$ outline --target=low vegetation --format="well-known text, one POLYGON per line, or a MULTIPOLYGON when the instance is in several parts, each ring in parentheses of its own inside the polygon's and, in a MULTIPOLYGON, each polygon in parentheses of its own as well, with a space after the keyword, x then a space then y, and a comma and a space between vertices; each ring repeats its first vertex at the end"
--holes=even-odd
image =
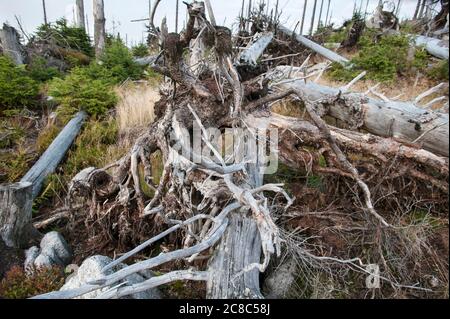
POLYGON ((33 80, 24 68, 15 65, 8 57, 0 56, 0 112, 14 108, 29 107, 33 107, 38 104, 37 100, 39 93, 39 86, 37 82, 33 80))
POLYGON ((0 283, 0 297, 7 299, 25 299, 37 295, 60 289, 64 283, 64 275, 62 269, 56 267, 52 268, 45 268, 34 270, 32 273, 28 274, 20 267, 16 266, 11 269, 0 283))
POLYGON ((418 71, 424 71, 427 65, 428 55, 423 48, 411 49, 409 37, 401 35, 391 35, 378 38, 372 31, 367 31, 360 39, 358 43, 359 50, 356 56, 350 60, 349 66, 345 67, 337 63, 333 63, 331 70, 329 74, 334 80, 347 81, 351 80, 363 71, 367 71, 367 79, 375 80, 381 82, 392 82, 399 76, 404 76, 413 74, 418 71))

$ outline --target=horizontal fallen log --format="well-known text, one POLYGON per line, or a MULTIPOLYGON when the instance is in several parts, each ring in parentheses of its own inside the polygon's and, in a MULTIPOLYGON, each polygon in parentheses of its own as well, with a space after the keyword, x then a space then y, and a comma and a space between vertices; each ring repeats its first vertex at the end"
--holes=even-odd
POLYGON ((79 112, 74 117, 64 128, 59 134, 40 158, 21 180, 21 182, 30 182, 33 184, 32 199, 37 197, 42 187, 43 182, 48 175, 54 172, 56 168, 62 160, 79 133, 84 122, 87 116, 86 112, 79 112))
MULTIPOLYGON (((313 51, 323 56, 332 62, 336 62, 346 66, 349 62, 349 60, 330 50, 312 41, 301 35, 295 34, 294 33, 294 37, 296 41, 313 51)), ((285 35, 285 36, 292 37, 294 32, 283 26, 279 26, 279 31, 285 35)))
POLYGON ((414 36, 415 44, 419 46, 424 46, 428 53, 438 58, 448 60, 449 58, 449 42, 447 39, 446 41, 439 39, 418 35, 419 36, 414 36))
MULTIPOLYGON (((374 135, 330 127, 331 134, 342 149, 354 153, 376 158, 380 163, 388 164, 391 159, 395 158, 411 165, 406 167, 403 173, 421 181, 431 184, 443 191, 448 192, 448 179, 449 171, 447 158, 440 157, 428 151, 403 144, 393 139, 374 136, 374 135), (418 172, 413 168, 414 166, 423 167, 427 169, 435 171, 435 175, 429 175, 418 172)), ((297 169, 312 159, 309 151, 307 151, 307 158, 302 158, 302 152, 294 146, 298 143, 292 140, 299 140, 305 145, 315 145, 319 150, 326 146, 324 136, 316 126, 307 121, 291 117, 284 116, 276 114, 269 116, 247 115, 245 121, 251 128, 261 128, 274 127, 284 131, 279 138, 279 152, 280 160, 285 164, 297 169)), ((324 173, 339 174, 351 178, 351 175, 346 174, 338 169, 330 168, 323 168, 318 166, 314 168, 320 173, 324 173)))
POLYGON ((361 128, 375 135, 383 137, 392 137, 407 142, 411 143, 415 142, 420 144, 424 149, 441 156, 449 157, 449 115, 422 109, 410 102, 388 101, 384 101, 370 98, 358 93, 351 93, 341 94, 339 88, 334 88, 320 85, 312 82, 306 83, 303 81, 294 81, 273 86, 283 91, 295 88, 305 93, 310 100, 319 100, 334 96, 338 97, 334 103, 330 103, 325 106, 328 108, 328 115, 344 122, 353 128, 361 128))

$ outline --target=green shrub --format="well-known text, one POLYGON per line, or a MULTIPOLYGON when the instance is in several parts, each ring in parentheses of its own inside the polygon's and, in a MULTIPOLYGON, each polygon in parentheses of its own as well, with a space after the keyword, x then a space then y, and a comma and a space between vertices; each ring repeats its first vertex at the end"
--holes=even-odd
POLYGON ((10 59, 4 56, 0 56, 0 112, 9 109, 24 106, 31 107, 36 105, 39 91, 38 83, 31 78, 23 67, 16 66, 10 59))
POLYGON ((436 80, 441 81, 449 81, 449 64, 448 60, 444 60, 439 62, 435 65, 427 72, 430 77, 436 80))
POLYGON ((423 48, 416 48, 412 61, 408 63, 408 53, 410 46, 410 42, 408 37, 399 35, 388 36, 384 36, 378 41, 374 40, 373 32, 369 30, 360 40, 358 43, 360 50, 357 56, 353 58, 350 62, 351 67, 345 68, 335 63, 332 66, 330 74, 332 78, 342 81, 349 81, 362 71, 367 71, 366 78, 382 82, 390 82, 394 80, 397 75, 403 75, 407 74, 413 70, 421 70, 425 68, 428 56, 423 48))
POLYGON ((88 76, 85 69, 77 67, 73 69, 71 73, 64 79, 55 78, 49 83, 48 93, 60 104, 59 115, 64 116, 71 116, 80 110, 84 110, 90 115, 98 117, 105 114, 110 108, 114 107, 117 101, 116 95, 108 82, 100 79, 93 79, 88 76))
POLYGON ((148 46, 142 43, 138 45, 137 45, 132 48, 132 54, 134 57, 141 58, 147 56, 149 53, 148 46))
POLYGON ((64 278, 63 271, 59 268, 55 267, 51 268, 44 268, 35 270, 31 275, 27 275, 21 267, 17 266, 8 271, 5 277, 0 283, 0 297, 7 299, 24 299, 28 298, 60 289, 64 283, 64 278))
POLYGON ((64 48, 68 48, 82 52, 88 56, 94 56, 94 50, 91 44, 90 38, 86 32, 85 29, 76 27, 68 26, 67 21, 64 17, 54 23, 46 24, 39 26, 36 35, 37 40, 46 41, 54 41, 57 46, 64 48))
POLYGON ((112 43, 106 47, 100 59, 102 66, 110 70, 114 79, 118 83, 122 82, 129 78, 134 80, 138 79, 142 76, 143 72, 142 68, 134 62, 133 57, 129 49, 125 46, 121 40, 114 39, 110 42, 112 43))
POLYGON ((45 59, 41 57, 35 57, 27 67, 27 71, 28 71, 30 77, 36 81, 43 82, 45 82, 54 78, 55 77, 61 77, 62 75, 60 71, 57 68, 53 67, 47 67, 47 63, 45 59))

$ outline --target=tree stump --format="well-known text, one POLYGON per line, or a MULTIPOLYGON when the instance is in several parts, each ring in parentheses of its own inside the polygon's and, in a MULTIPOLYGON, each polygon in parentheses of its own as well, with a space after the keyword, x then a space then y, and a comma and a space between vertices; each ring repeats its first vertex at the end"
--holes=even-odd
POLYGON ((20 183, 0 185, 0 235, 4 242, 9 247, 13 247, 17 248, 23 245, 32 216, 32 183, 28 182, 20 182, 20 183))

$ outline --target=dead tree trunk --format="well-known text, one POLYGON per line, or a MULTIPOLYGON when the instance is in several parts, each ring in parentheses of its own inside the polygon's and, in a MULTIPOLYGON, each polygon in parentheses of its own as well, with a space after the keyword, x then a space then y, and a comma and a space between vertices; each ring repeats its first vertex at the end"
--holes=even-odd
POLYGON ((101 55, 105 47, 105 36, 106 38, 105 23, 106 21, 104 11, 104 4, 103 0, 93 0, 94 24, 94 34, 95 50, 96 56, 98 59, 101 55))
POLYGON ((309 1, 305 0, 304 0, 304 4, 302 16, 301 20, 300 29, 300 33, 298 34, 303 35, 303 29, 306 15, 307 3, 309 1))
POLYGON ((257 40, 247 49, 240 55, 240 60, 243 64, 252 66, 256 66, 259 59, 267 47, 273 39, 273 33, 265 33, 257 36, 257 40))
POLYGON ((415 41, 415 44, 419 46, 424 46, 427 51, 427 52, 436 57, 447 60, 449 59, 449 46, 448 48, 449 43, 447 39, 447 41, 429 37, 420 35, 416 35, 418 36, 413 36, 415 41))
POLYGON ((326 15, 325 23, 324 26, 327 27, 328 25, 328 21, 327 23, 329 16, 329 12, 330 8, 331 0, 328 0, 327 10, 326 15))
MULTIPOLYGON (((326 48, 325 48, 318 44, 306 38, 301 35, 295 35, 296 41, 315 52, 323 56, 331 61, 339 63, 346 66, 349 62, 349 60, 326 48)), ((292 31, 283 26, 280 26, 279 29, 285 36, 291 37, 293 33, 292 31)))
POLYGON ((42 0, 43 11, 44 19, 44 24, 47 25, 48 25, 47 14, 46 9, 46 5, 45 0, 42 0))
MULTIPOLYGON (((346 123, 353 128, 361 128, 375 135, 386 137, 393 137, 405 141, 412 142, 418 139, 423 148, 439 155, 449 157, 449 119, 448 114, 443 114, 437 113, 417 107, 412 103, 392 101, 383 101, 365 97, 360 94, 347 93, 342 101, 338 100, 328 105, 329 109, 329 115, 346 123)), ((291 83, 281 84, 280 87, 284 90, 295 88, 302 91, 312 100, 320 100, 326 98, 326 96, 337 96, 341 89, 322 86, 314 83, 295 83, 291 83)))
POLYGON ((54 172, 56 168, 59 164, 72 144, 79 132, 87 115, 83 112, 79 112, 64 128, 36 163, 21 180, 21 182, 28 182, 32 183, 32 199, 37 197, 42 187, 43 182, 48 175, 54 172))
POLYGON ((0 31, 0 46, 4 54, 8 56, 13 60, 15 64, 20 65, 24 64, 25 58, 25 53, 23 48, 20 42, 20 36, 16 29, 6 24, 3 24, 3 28, 0 31))
POLYGON ((77 27, 85 29, 86 28, 85 19, 84 0, 76 0, 77 16, 77 27))
POLYGON ((321 3, 319 12, 319 16, 318 20, 317 29, 318 29, 322 26, 321 21, 322 17, 322 13, 324 0, 321 0, 321 3))
POLYGON ((309 35, 312 36, 314 29, 314 24, 316 12, 317 0, 314 0, 313 11, 312 10, 311 24, 310 28, 309 35))
POLYGON ((249 265, 259 263, 261 254, 261 241, 256 224, 252 218, 245 213, 238 212, 230 215, 228 228, 214 254, 208 266, 214 275, 209 277, 207 284, 207 297, 210 299, 259 299, 263 297, 260 291, 259 276, 259 272, 256 268, 247 272, 239 274, 243 269, 249 265))
POLYGON ((424 17, 425 9, 427 5, 427 0, 423 0, 421 4, 420 10, 418 16, 419 19, 422 19, 424 17))
POLYGON ((0 185, 0 236, 7 246, 18 248, 22 246, 26 232, 32 217, 32 184, 29 182, 22 182, 14 184, 0 185))
POLYGON ((47 293, 36 298, 74 298, 99 289, 110 288, 96 298, 118 298, 178 280, 207 281, 207 296, 214 298, 261 298, 259 274, 266 271, 272 256, 280 256, 284 236, 275 221, 294 202, 280 184, 263 184, 264 165, 268 149, 279 136, 267 136, 267 127, 280 127, 282 132, 280 156, 286 161, 297 165, 315 162, 314 157, 324 156, 327 166, 315 165, 314 169, 351 179, 359 188, 365 213, 370 214, 380 228, 391 227, 375 210, 370 191, 360 171, 346 158, 345 152, 360 154, 373 157, 375 161, 367 162, 377 171, 379 161, 389 166, 391 157, 400 158, 409 177, 426 181, 443 191, 447 191, 448 161, 419 147, 405 145, 392 139, 330 127, 320 118, 319 110, 326 110, 336 103, 343 103, 347 111, 358 125, 364 120, 360 118, 361 100, 338 91, 316 99, 300 88, 291 88, 269 95, 266 79, 256 78, 241 83, 247 68, 238 69, 234 56, 231 30, 213 25, 201 10, 193 10, 197 3, 188 4, 189 20, 184 34, 169 33, 163 28, 159 31, 150 20, 153 31, 159 35, 163 51, 151 62, 153 70, 171 79, 161 89, 162 100, 156 106, 158 119, 136 141, 132 149, 117 162, 102 170, 90 168, 79 173, 74 180, 71 189, 82 198, 86 209, 101 215, 111 212, 111 206, 119 211, 130 210, 133 215, 148 219, 142 223, 150 222, 164 229, 106 266, 103 270, 109 270, 170 234, 181 230, 183 247, 135 263, 83 285, 77 289, 47 293), (178 260, 189 263, 206 258, 208 262, 204 270, 176 270, 129 287, 117 286, 119 282, 130 275, 178 260), (312 123, 275 115, 270 112, 270 103, 292 96, 302 101, 312 123), (206 50, 210 50, 209 63, 197 74, 183 57, 184 50, 202 30, 204 34, 206 50), (153 183, 151 164, 149 158, 156 152, 160 152, 165 166, 158 186, 153 183), (220 132, 231 130, 233 138, 232 155, 225 151, 220 132), (143 182, 155 191, 149 199, 142 190, 143 182), (303 145, 318 151, 308 151, 308 159, 300 159, 303 145), (416 167, 426 167, 427 173, 417 172, 416 167), (269 201, 266 195, 272 191, 276 197, 269 201), (144 179, 139 174, 139 169, 144 166, 144 179), (202 24, 194 28, 196 19, 202 24), (255 145, 265 145, 262 150, 255 145))
POLYGON ((418 17, 419 12, 421 5, 421 0, 417 0, 417 4, 414 12, 413 19, 414 20, 416 20, 418 17))

